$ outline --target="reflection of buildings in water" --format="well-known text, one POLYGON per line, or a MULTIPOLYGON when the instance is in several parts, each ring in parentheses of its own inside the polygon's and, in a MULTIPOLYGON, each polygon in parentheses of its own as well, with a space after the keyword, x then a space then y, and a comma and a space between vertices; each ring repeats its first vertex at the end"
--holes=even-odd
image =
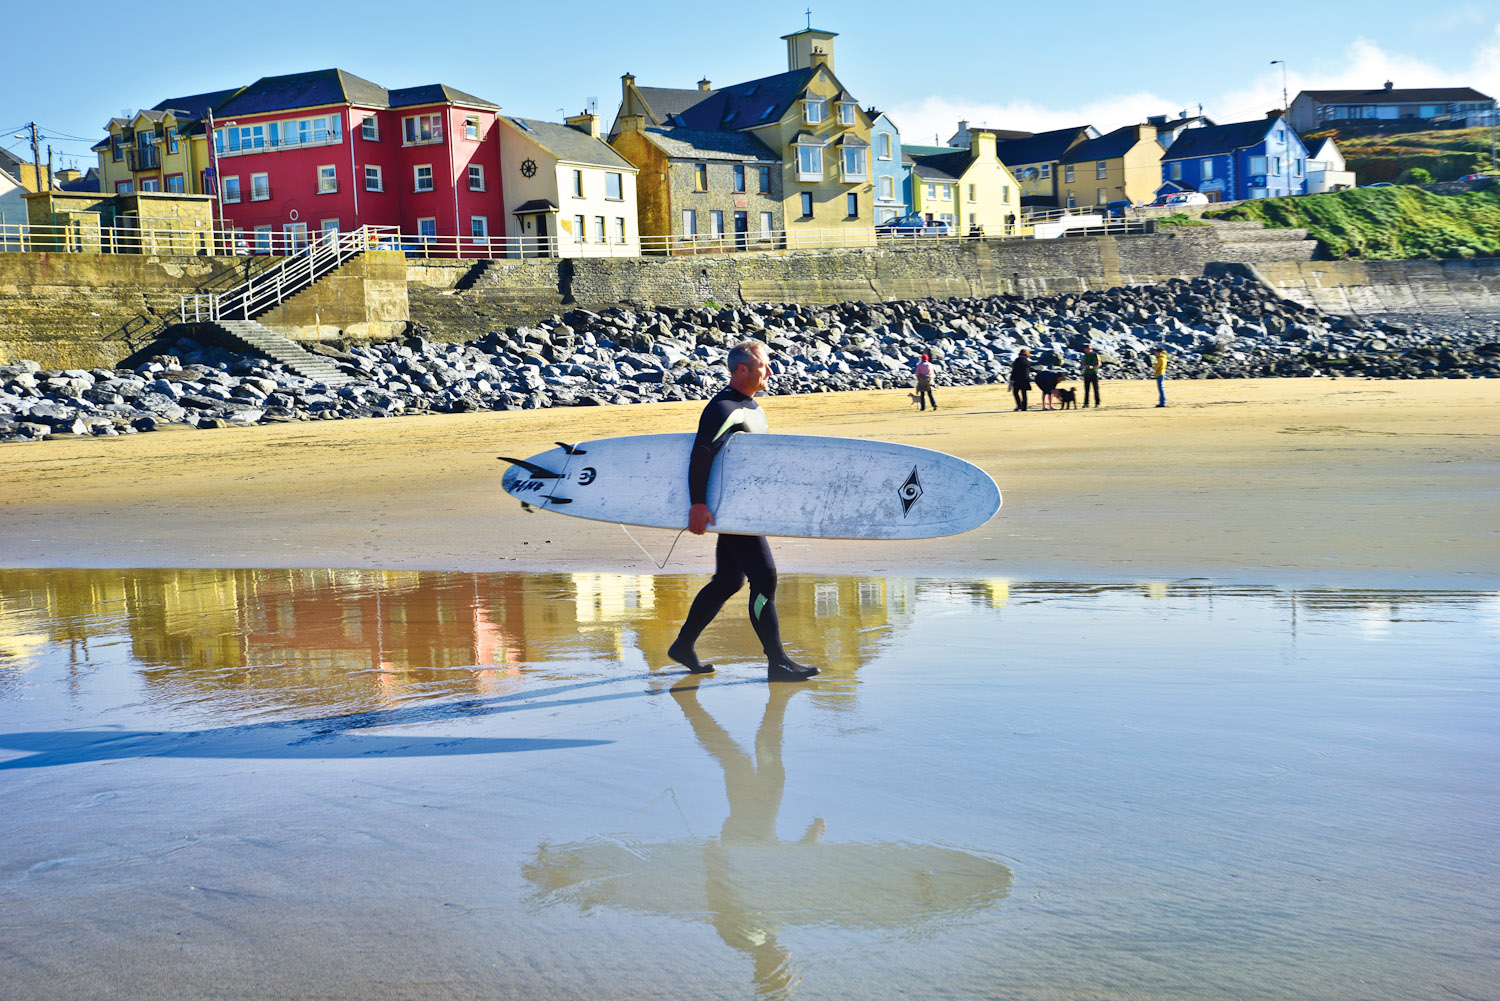
POLYGON ((602 906, 643 914, 710 923, 724 943, 748 958, 759 997, 788 998, 799 977, 789 950, 779 942, 780 931, 790 925, 886 931, 905 930, 969 918, 1006 896, 1013 877, 1004 864, 969 852, 927 844, 838 842, 825 840, 826 821, 813 817, 796 840, 783 840, 776 834, 786 778, 782 757, 783 722, 789 699, 806 687, 770 684, 766 710, 750 755, 701 707, 696 694, 701 678, 692 676, 673 687, 672 693, 702 747, 722 767, 729 810, 717 838, 686 838, 656 845, 605 839, 560 846, 542 845, 522 871, 546 904, 572 903, 584 911, 602 906))

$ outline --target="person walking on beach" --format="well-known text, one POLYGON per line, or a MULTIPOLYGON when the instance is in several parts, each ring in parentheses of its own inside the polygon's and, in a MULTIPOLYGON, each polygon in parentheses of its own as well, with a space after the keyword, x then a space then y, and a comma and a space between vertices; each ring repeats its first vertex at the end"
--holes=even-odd
POLYGON ((1010 370, 1009 383, 1016 403, 1015 410, 1020 411, 1027 411, 1027 396, 1031 381, 1031 366, 1028 349, 1021 349, 1013 363, 1010 370))
POLYGON ((1164 385, 1168 364, 1169 357, 1165 346, 1160 346, 1154 351, 1153 364, 1153 375, 1157 385, 1159 397, 1158 408, 1167 406, 1164 389, 1164 385))
MULTIPOLYGON (((720 533, 717 540, 715 574, 696 596, 678 636, 667 651, 669 657, 695 673, 713 672, 715 666, 700 662, 694 648, 697 639, 731 596, 749 580, 749 612, 752 625, 767 657, 769 680, 805 681, 820 671, 793 661, 782 646, 775 600, 777 574, 767 537, 720 533)), ((767 420, 753 396, 768 387, 770 371, 766 344, 750 339, 734 346, 728 354, 729 385, 709 401, 702 414, 689 461, 688 477, 690 500, 688 530, 697 536, 705 533, 715 518, 706 501, 711 463, 732 434, 740 432, 768 432, 767 420)))
POLYGON ((921 405, 920 410, 925 411, 930 400, 933 411, 938 409, 932 391, 932 367, 928 354, 923 353, 915 369, 917 395, 921 405))
POLYGON ((1085 345, 1082 357, 1082 376, 1084 387, 1084 399, 1082 406, 1086 409, 1089 405, 1091 392, 1096 410, 1100 402, 1099 381, 1099 374, 1100 358, 1094 346, 1090 343, 1085 345))
POLYGON ((1033 378, 1036 386, 1042 393, 1042 410, 1052 410, 1053 395, 1058 383, 1063 379, 1060 372, 1049 370, 1043 370, 1036 373, 1033 378))

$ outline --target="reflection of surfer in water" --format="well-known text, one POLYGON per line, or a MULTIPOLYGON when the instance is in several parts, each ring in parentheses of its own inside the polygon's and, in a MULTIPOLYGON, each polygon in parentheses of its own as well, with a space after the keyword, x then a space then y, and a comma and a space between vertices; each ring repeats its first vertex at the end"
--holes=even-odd
MULTIPOLYGON (((667 654, 696 674, 712 671, 714 665, 701 663, 693 649, 697 639, 727 601, 748 579, 750 619, 768 659, 768 673, 771 680, 803 681, 818 673, 818 669, 793 662, 782 646, 775 603, 777 573, 766 536, 718 534, 715 574, 694 600, 679 634, 667 654)), ((768 432, 765 416, 753 397, 768 386, 770 370, 765 343, 752 340, 740 343, 730 350, 726 363, 731 373, 729 385, 709 402, 702 415, 691 455, 688 475, 691 504, 687 528, 695 534, 702 535, 715 518, 707 503, 708 481, 713 459, 734 432, 768 432)))

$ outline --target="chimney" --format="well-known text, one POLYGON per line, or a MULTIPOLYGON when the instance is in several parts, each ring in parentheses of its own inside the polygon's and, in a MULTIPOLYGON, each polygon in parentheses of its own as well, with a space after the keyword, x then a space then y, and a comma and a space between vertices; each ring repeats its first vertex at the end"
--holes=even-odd
POLYGON ((645 116, 635 114, 633 115, 621 115, 616 119, 613 136, 617 136, 621 134, 645 131, 645 116))
MULTIPOLYGON (((997 138, 994 132, 981 129, 976 129, 970 133, 969 147, 972 155, 977 157, 981 155, 986 147, 991 154, 995 154, 997 150, 996 142, 997 138)), ((966 122, 960 124, 966 126, 966 122)))
POLYGON ((1389 80, 1384 83, 1384 91, 1389 92, 1393 90, 1393 82, 1389 80))
POLYGON ((565 118, 565 125, 587 134, 596 139, 600 138, 599 116, 588 111, 584 111, 577 115, 565 118))
POLYGON ((1282 109, 1279 108, 1270 110, 1265 113, 1265 117, 1269 119, 1276 119, 1281 117, 1282 113, 1282 109))
POLYGON ((708 91, 712 90, 711 81, 706 77, 697 82, 698 91, 708 91))

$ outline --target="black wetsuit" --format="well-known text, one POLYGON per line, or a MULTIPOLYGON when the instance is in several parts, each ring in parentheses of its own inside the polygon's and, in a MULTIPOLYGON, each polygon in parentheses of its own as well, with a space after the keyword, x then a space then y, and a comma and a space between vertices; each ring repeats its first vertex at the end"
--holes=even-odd
MULTIPOLYGON (((769 660, 779 662, 787 659, 781 640, 774 600, 778 576, 766 537, 718 533, 715 574, 695 598, 676 642, 689 649, 731 596, 748 580, 750 585, 749 606, 751 622, 769 660)), ((711 399, 703 412, 691 454, 688 476, 691 504, 707 503, 707 485, 713 460, 733 432, 767 432, 765 416, 754 399, 729 386, 711 399)))

